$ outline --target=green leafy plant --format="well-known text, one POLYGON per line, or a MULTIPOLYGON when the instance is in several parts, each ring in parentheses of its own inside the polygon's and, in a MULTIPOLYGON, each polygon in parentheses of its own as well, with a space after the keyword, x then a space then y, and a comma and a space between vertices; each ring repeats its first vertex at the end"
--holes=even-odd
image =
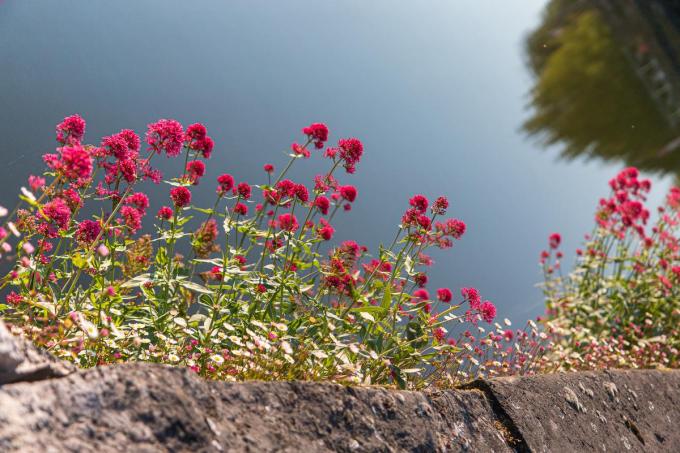
POLYGON ((264 165, 267 183, 252 186, 225 173, 218 177, 214 205, 207 209, 191 205, 192 189, 205 183, 205 162, 213 153, 213 142, 201 123, 184 128, 175 120, 161 120, 148 126, 145 151, 138 136, 129 129, 104 138, 99 146, 83 145, 85 122, 76 114, 57 126, 58 153, 43 156, 49 170, 42 176, 28 178, 31 190, 23 189, 21 203, 5 224, 19 238, 13 248, 6 241, 11 237, 4 228, 0 232, 5 252, 16 253, 16 263, 1 283, 8 295, 0 311, 12 328, 57 355, 85 367, 125 361, 147 361, 187 366, 208 379, 302 379, 381 384, 417 388, 429 385, 449 386, 480 376, 533 372, 545 340, 532 324, 517 332, 493 323, 497 311, 491 302, 482 300, 476 288, 464 288, 457 299, 448 288, 440 288, 430 298, 426 269, 432 263, 426 252, 431 247, 448 248, 465 233, 465 223, 456 219, 444 219, 449 203, 444 196, 431 203, 422 194, 412 197, 390 246, 381 246, 375 257, 353 240, 331 246, 336 213, 349 211, 357 196, 357 188, 339 183, 339 173, 353 174, 363 155, 363 144, 355 138, 339 140, 337 146, 324 149, 329 129, 318 122, 303 129, 304 144, 292 144, 287 166, 275 177, 273 164, 264 165), (150 164, 159 153, 184 160, 181 174, 164 182, 170 186, 170 204, 159 208, 153 225, 142 226, 151 202, 141 189, 145 181, 160 183, 163 176, 150 164), (327 163, 328 169, 315 177, 312 188, 285 178, 293 165, 314 155, 327 163), (459 323, 470 327, 456 337, 448 332, 459 323), (488 333, 479 322, 493 325, 488 333))
POLYGON ((678 233, 680 202, 680 189, 673 187, 666 198, 665 205, 658 208, 658 218, 653 226, 649 227, 650 212, 645 205, 646 197, 651 187, 650 181, 639 179, 638 169, 628 167, 609 182, 612 191, 608 198, 601 199, 595 216, 596 226, 593 233, 586 237, 585 247, 576 251, 577 261, 572 271, 564 277, 561 271, 560 235, 556 233, 550 237, 550 248, 542 253, 541 260, 545 277, 544 289, 547 300, 547 326, 555 341, 547 369, 598 369, 612 367, 648 368, 653 367, 678 367, 680 363, 678 352, 680 345, 680 248, 678 233))

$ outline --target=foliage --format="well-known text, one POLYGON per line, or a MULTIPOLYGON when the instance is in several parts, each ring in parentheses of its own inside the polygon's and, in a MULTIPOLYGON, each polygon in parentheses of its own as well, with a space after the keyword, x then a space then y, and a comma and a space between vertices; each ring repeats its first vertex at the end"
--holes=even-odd
POLYGON ((651 215, 644 203, 651 186, 649 180, 640 180, 637 169, 628 167, 610 181, 611 193, 609 198, 601 199, 595 216, 596 227, 592 235, 587 235, 584 249, 576 249, 577 260, 573 270, 564 277, 561 271, 560 235, 554 233, 550 238, 550 248, 542 253, 541 259, 545 277, 544 289, 547 301, 547 324, 556 340, 550 358, 550 368, 567 369, 598 369, 612 367, 628 367, 639 368, 680 366, 678 351, 680 344, 680 245, 678 238, 678 227, 680 220, 680 189, 674 187, 670 191, 663 206, 658 208, 658 220, 650 229, 647 225, 651 215))
POLYGON ((329 129, 319 122, 303 129, 305 144, 292 144, 289 162, 276 178, 273 165, 264 165, 267 183, 253 186, 226 173, 218 177, 214 206, 208 209, 191 205, 192 189, 201 184, 214 144, 201 123, 184 128, 174 120, 162 120, 148 126, 145 151, 141 151, 140 138, 130 129, 104 138, 99 146, 82 145, 85 122, 76 114, 57 126, 58 152, 44 157, 49 170, 41 177, 29 177, 30 190, 23 188, 20 205, 5 224, 19 238, 13 249, 6 241, 12 236, 0 229, 4 250, 16 254, 15 266, 1 282, 8 294, 0 312, 16 330, 55 354, 85 367, 127 361, 147 361, 187 366, 203 376, 218 379, 302 379, 383 384, 417 388, 429 385, 449 386, 478 376, 533 372, 535 360, 544 352, 543 339, 533 324, 515 332, 495 323, 488 334, 479 322, 493 323, 496 309, 473 288, 464 288, 456 299, 448 288, 439 288, 433 298, 426 289, 429 247, 448 248, 465 233, 465 223, 456 219, 441 220, 449 205, 442 196, 431 204, 423 195, 413 196, 390 245, 381 247, 375 257, 353 240, 329 247, 334 231, 332 221, 338 212, 349 211, 357 196, 356 187, 338 182, 340 170, 353 174, 363 155, 363 144, 357 139, 341 139, 336 147, 324 148, 329 129), (145 180, 160 184, 161 173, 150 165, 155 155, 184 159, 181 175, 164 182, 170 187, 170 204, 159 209, 153 229, 142 225, 151 203, 142 189, 145 180), (291 167, 315 153, 330 167, 315 178, 313 189, 285 178, 291 167), (470 327, 455 338, 448 331, 456 322, 470 327))

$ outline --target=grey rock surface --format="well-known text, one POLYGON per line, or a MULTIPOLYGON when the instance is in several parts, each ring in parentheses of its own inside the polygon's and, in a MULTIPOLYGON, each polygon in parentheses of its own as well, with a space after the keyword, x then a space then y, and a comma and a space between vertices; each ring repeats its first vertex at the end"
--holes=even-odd
POLYGON ((32 381, 65 376, 77 370, 72 364, 59 360, 48 354, 39 350, 26 340, 13 336, 7 329, 0 319, 0 385, 20 381, 32 381))
POLYGON ((463 389, 437 392, 408 392, 369 387, 346 387, 329 383, 265 382, 228 383, 203 380, 189 370, 150 364, 130 364, 77 371, 7 333, 0 325, 0 451, 43 452, 191 451, 196 452, 324 452, 329 451, 354 452, 438 452, 459 451, 482 452, 573 452, 680 451, 680 371, 618 371, 564 374, 476 381, 463 389))
POLYGON ((680 371, 643 370, 610 370, 612 371, 545 375, 531 377, 494 379, 482 383, 498 402, 522 437, 530 451, 540 452, 571 451, 627 452, 680 451, 680 371))

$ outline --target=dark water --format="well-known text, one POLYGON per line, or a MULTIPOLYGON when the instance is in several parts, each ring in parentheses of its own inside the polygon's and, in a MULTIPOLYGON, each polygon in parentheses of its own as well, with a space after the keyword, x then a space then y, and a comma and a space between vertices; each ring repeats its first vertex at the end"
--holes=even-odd
MULTIPOLYGON (((142 133, 147 123, 163 117, 205 122, 217 145, 207 173, 210 179, 227 170, 243 181, 258 182, 263 162, 284 163, 284 151, 304 125, 317 120, 329 124, 333 138, 356 136, 364 140, 366 152, 356 174, 343 180, 358 186, 360 195, 353 211, 337 220, 337 239, 353 238, 373 248, 391 239, 407 200, 413 193, 450 196, 453 214, 468 222, 468 234, 450 251, 436 254, 431 286, 476 286, 499 306, 499 313, 518 322, 542 313, 537 257, 551 231, 561 231, 568 251, 576 247, 583 233, 590 230, 596 199, 607 192, 606 181, 623 165, 635 164, 649 171, 656 185, 653 200, 657 202, 680 166, 680 112, 679 25, 676 1, 487 0, 398 2, 392 1, 198 1, 154 0, 114 2, 3 0, 0 7, 0 203, 11 206, 14 193, 29 174, 41 171, 41 153, 53 151, 53 126, 66 115, 78 112, 87 119, 89 142, 129 126, 142 133)), ((320 159, 301 165, 293 176, 299 180, 320 170, 320 159)), ((205 206, 212 200, 212 183, 196 195, 205 206)), ((156 189, 157 200, 166 195, 167 187, 156 189)))

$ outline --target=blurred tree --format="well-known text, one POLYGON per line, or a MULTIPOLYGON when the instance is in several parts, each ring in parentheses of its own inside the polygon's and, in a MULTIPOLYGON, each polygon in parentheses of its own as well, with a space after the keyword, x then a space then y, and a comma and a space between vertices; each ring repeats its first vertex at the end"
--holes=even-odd
MULTIPOLYGON (((537 79, 530 95, 532 114, 522 127, 528 134, 538 137, 544 145, 563 144, 562 156, 569 159, 581 156, 623 160, 627 164, 650 170, 680 174, 680 149, 670 153, 668 145, 680 135, 680 131, 671 125, 656 104, 648 89, 636 73, 634 63, 625 53, 623 46, 630 43, 619 43, 593 1, 553 0, 546 9, 541 26, 526 39, 527 63, 537 79)), ((629 30, 631 36, 640 35, 640 30, 629 30)))

